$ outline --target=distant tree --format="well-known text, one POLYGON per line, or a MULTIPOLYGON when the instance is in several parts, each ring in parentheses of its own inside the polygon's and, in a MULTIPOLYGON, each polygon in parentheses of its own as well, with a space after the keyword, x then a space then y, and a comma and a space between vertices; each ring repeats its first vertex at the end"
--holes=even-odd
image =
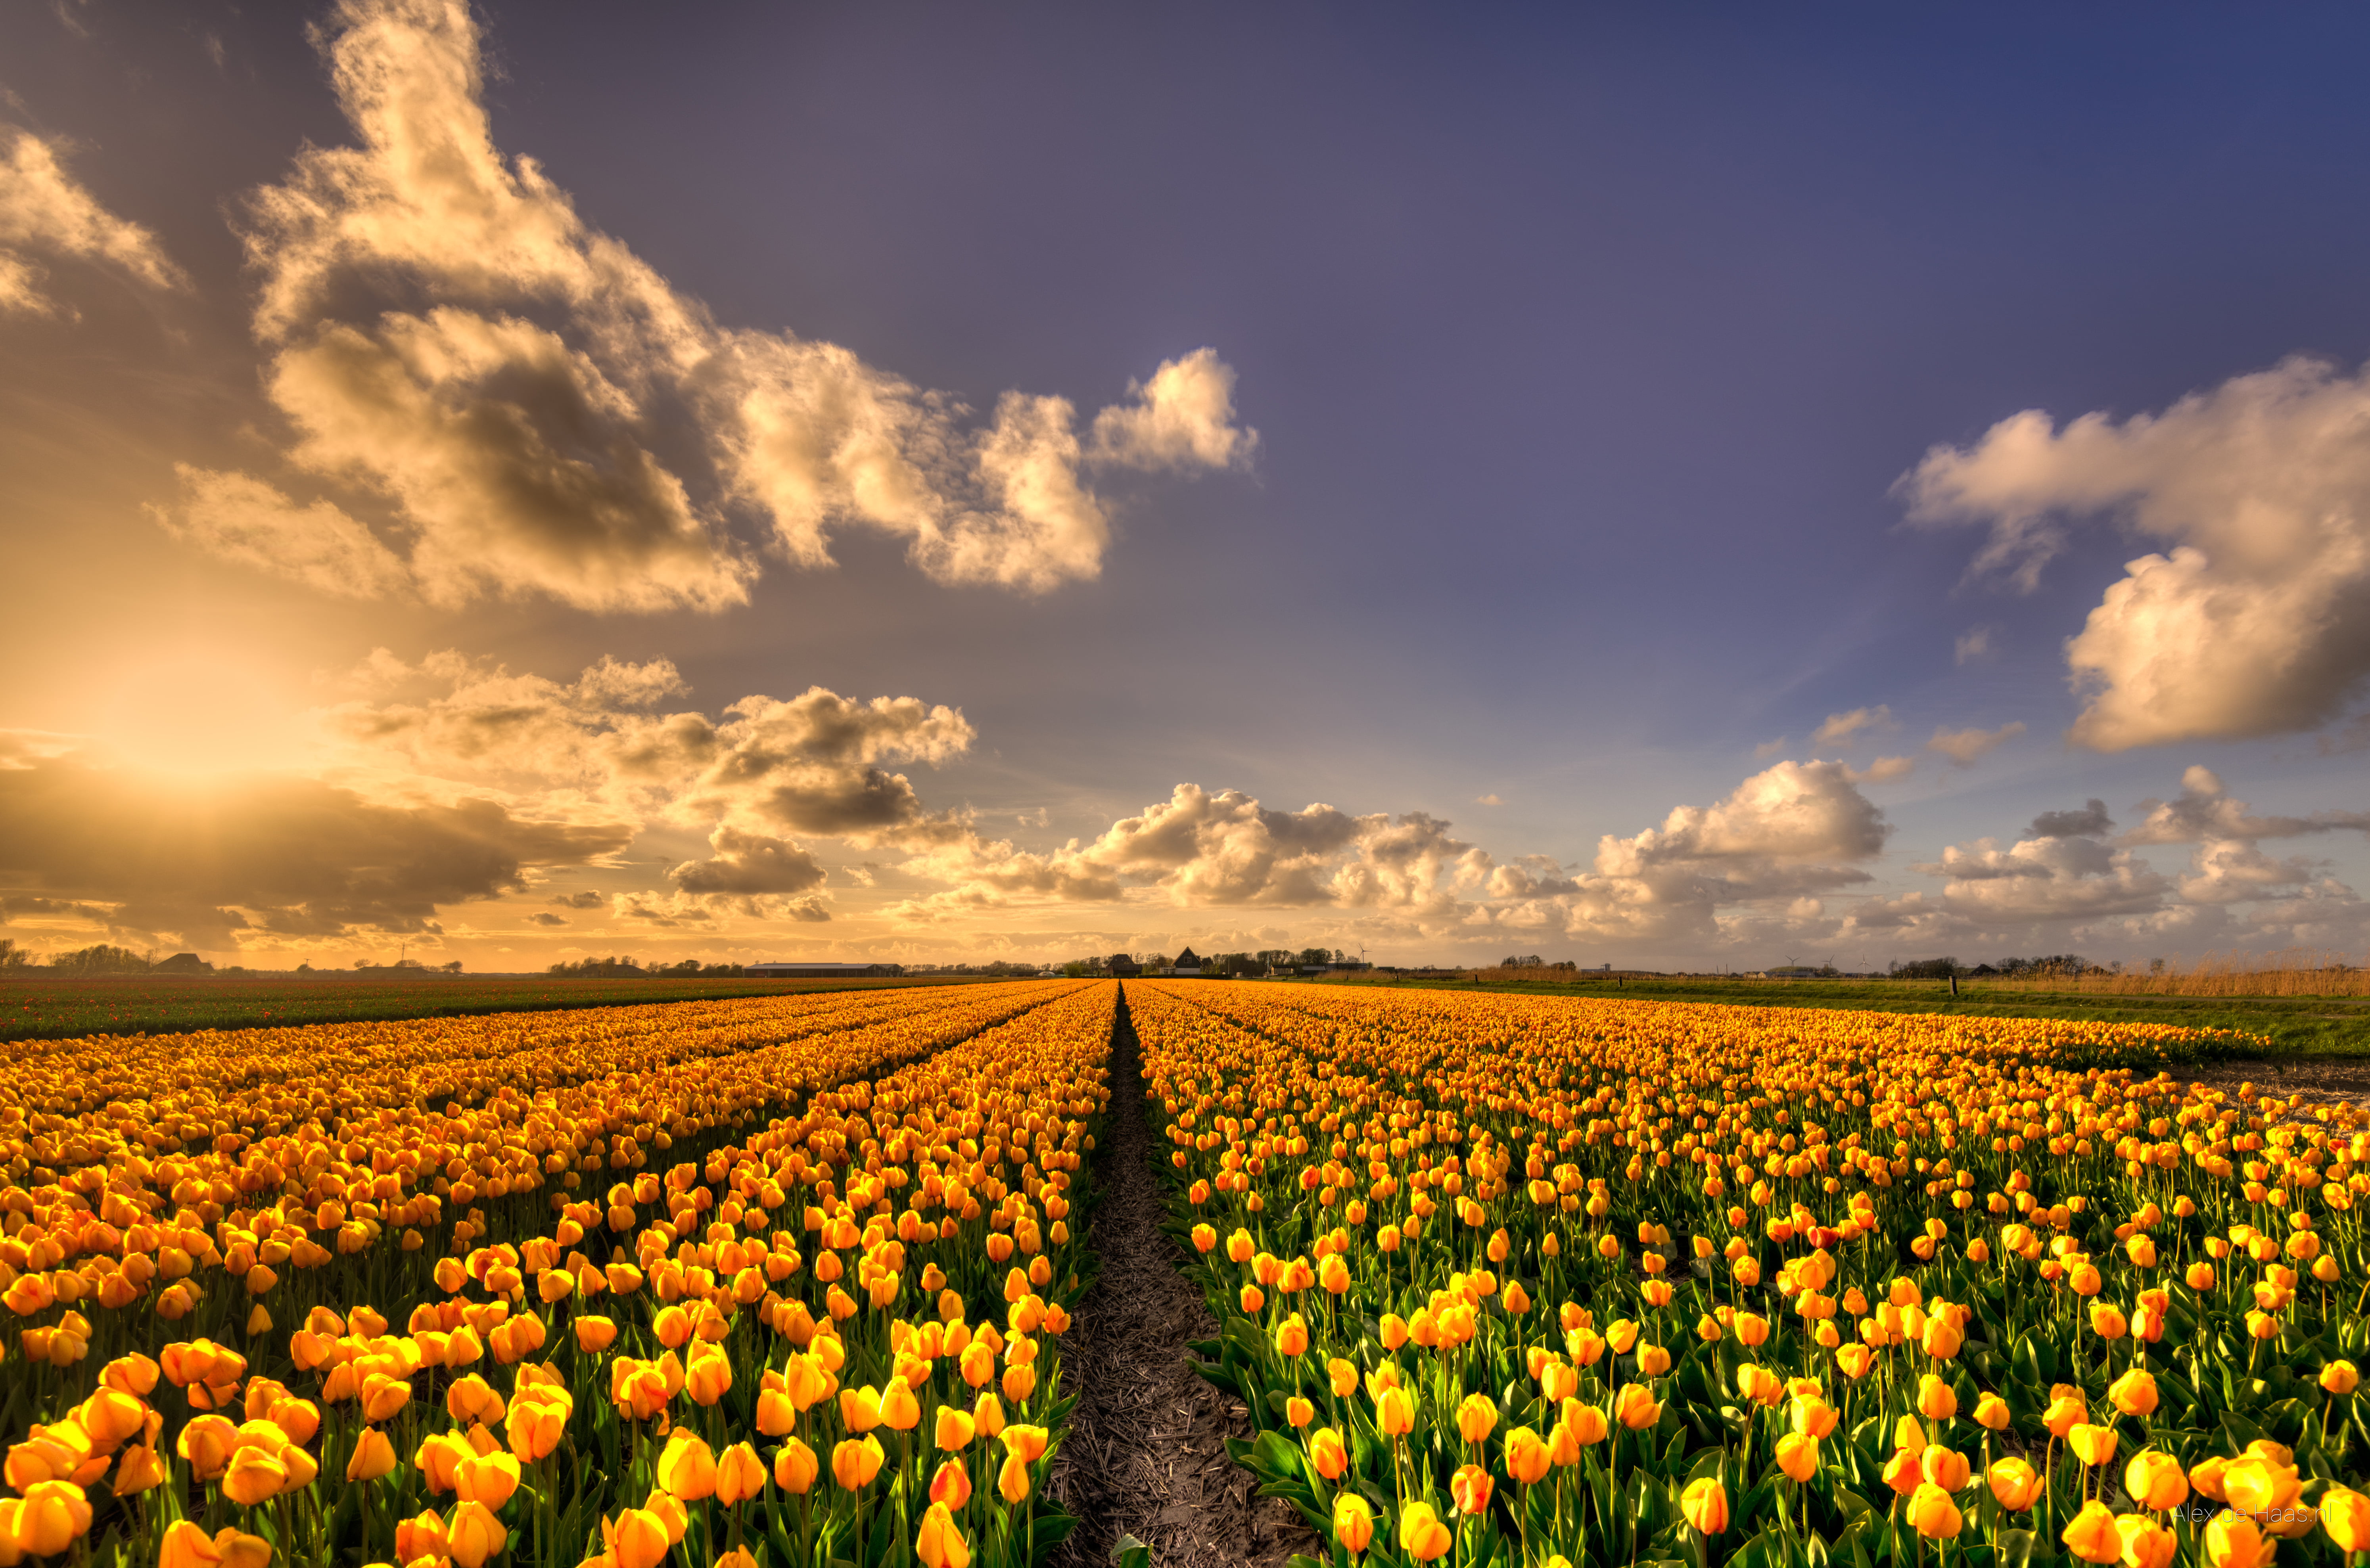
POLYGON ((1255 975, 1262 972, 1265 967, 1259 957, 1248 953, 1223 954, 1203 962, 1204 975, 1214 973, 1232 978, 1255 975))
POLYGON ((1529 956, 1509 956, 1501 961, 1501 967, 1508 968, 1535 968, 1546 967, 1545 959, 1536 954, 1529 956))
POLYGON ((549 967, 547 973, 555 977, 586 979, 645 979, 651 973, 630 957, 613 957, 603 959, 587 957, 577 961, 557 963, 549 967))
POLYGON ((1312 947, 1301 950, 1297 956, 1297 962, 1304 967, 1320 967, 1333 961, 1334 956, 1329 949, 1321 947, 1312 947))
POLYGON ((1277 948, 1258 951, 1254 956, 1264 970, 1289 968, 1296 963, 1296 954, 1291 950, 1277 948))
POLYGON ((463 961, 456 959, 448 962, 439 967, 443 972, 458 975, 463 972, 463 961))
POLYGON ((32 956, 13 939, 0 938, 0 969, 10 969, 29 967, 32 962, 32 956))
POLYGON ((117 974, 146 974, 153 966, 151 957, 121 946, 101 944, 71 952, 53 955, 49 961, 49 967, 66 973, 84 976, 117 974))
POLYGON ((1962 971, 1954 957, 1945 956, 1938 958, 1893 964, 1890 972, 1893 978, 1907 979, 1949 979, 1962 971))

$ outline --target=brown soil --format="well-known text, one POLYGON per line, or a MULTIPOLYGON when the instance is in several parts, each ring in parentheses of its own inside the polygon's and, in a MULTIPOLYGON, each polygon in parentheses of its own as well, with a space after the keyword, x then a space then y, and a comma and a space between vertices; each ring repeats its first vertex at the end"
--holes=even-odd
POLYGON ((2236 1093, 2243 1084, 2252 1082, 2261 1094, 2295 1103, 2300 1110, 2320 1104, 2347 1103, 2370 1112, 2370 1059, 2331 1059, 2296 1060, 2272 1059, 2263 1060, 2215 1063, 2172 1071, 2175 1079, 2236 1093))
POLYGON ((1286 1503, 1255 1496, 1255 1478, 1228 1459, 1221 1439, 1251 1435, 1244 1405, 1197 1375, 1187 1342, 1219 1333, 1199 1291, 1179 1272, 1186 1255, 1158 1227, 1163 1205, 1150 1162, 1152 1145, 1138 1065, 1138 1044, 1122 999, 1113 1040, 1111 1115, 1098 1156, 1103 1189, 1088 1235, 1102 1272, 1079 1306, 1064 1346, 1064 1379, 1080 1397, 1053 1470, 1052 1492, 1082 1523, 1054 1560, 1058 1568, 1105 1568, 1122 1535, 1148 1543, 1157 1568, 1274 1568, 1294 1552, 1317 1552, 1317 1540, 1286 1503))

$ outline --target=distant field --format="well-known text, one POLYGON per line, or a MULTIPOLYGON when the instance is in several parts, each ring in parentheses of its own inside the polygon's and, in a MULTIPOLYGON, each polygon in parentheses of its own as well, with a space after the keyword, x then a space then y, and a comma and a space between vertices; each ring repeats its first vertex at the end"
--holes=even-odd
POLYGON ((339 977, 136 977, 76 979, 0 979, 0 1041, 77 1036, 91 1034, 182 1033, 201 1030, 475 1014, 506 1011, 548 1011, 723 997, 964 983, 968 977, 795 980, 738 979, 569 979, 540 978, 420 977, 396 980, 339 977))
POLYGON ((1541 984, 1459 981, 1359 979, 1310 982, 1385 987, 1395 984, 1537 994, 1707 1002, 1729 1005, 1949 1013, 1979 1016, 2157 1023, 2229 1030, 2261 1038, 2264 1056, 2370 1057, 2370 1005, 2355 996, 2260 997, 2123 994, 2071 990, 2056 991, 1962 981, 1957 999, 1941 981, 1771 980, 1692 977, 1663 979, 1636 976, 1541 984))

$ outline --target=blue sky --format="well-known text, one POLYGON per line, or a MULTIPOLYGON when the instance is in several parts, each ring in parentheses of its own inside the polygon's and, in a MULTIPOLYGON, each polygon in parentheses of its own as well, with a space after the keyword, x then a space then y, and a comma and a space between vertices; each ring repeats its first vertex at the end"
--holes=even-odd
POLYGON ((489 968, 587 952, 919 958, 1326 942, 1411 960, 1523 953, 1667 966, 2077 950, 2105 957, 2364 944, 2360 624, 2370 607, 2363 275, 2370 221, 2347 194, 2370 124, 2354 85, 2367 25, 2346 8, 1919 7, 1532 9, 806 7, 685 14, 625 6, 147 7, 70 0, 2 18, 0 252, 12 258, 0 521, 21 568, 6 628, 18 849, 0 855, 9 934, 38 948, 109 938, 320 963, 414 939, 489 968), (780 497, 813 476, 760 441, 823 430, 823 382, 873 398, 939 532, 864 516, 860 481, 786 523, 780 497), (371 125, 361 81, 399 84, 405 119, 488 150, 468 207, 371 125), (1070 497, 1032 513, 986 452, 1007 391, 1073 406, 1024 444, 1070 497), (959 713, 933 729, 870 706, 854 730, 726 707, 814 689, 959 713), (535 445, 605 526, 530 519, 495 427, 535 445), (230 828, 201 864, 99 817, 164 797, 230 828), (412 376, 439 447, 353 388, 357 354, 412 376), (313 837, 281 844, 256 802, 298 788, 322 807, 313 837), (2051 836, 2029 825, 2097 797, 2114 825, 2051 836), (703 715, 704 737, 650 761, 666 715, 703 715), (639 682, 578 682, 604 658, 645 670, 639 682), (2131 601, 2068 652, 2124 583, 2131 601))

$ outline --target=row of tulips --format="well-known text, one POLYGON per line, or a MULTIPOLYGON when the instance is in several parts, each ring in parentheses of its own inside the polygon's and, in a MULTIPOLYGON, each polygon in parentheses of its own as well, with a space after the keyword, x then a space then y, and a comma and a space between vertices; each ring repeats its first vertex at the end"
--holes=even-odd
POLYGON ((2187 1086, 2153 1068, 2204 1042, 2161 1029, 1424 992, 1394 994, 1179 981, 1131 985, 1127 999, 1167 1138, 1176 1220, 1224 1332, 1200 1347, 1210 1377, 1243 1393, 1261 1431, 1237 1456, 1302 1510, 1336 1562, 1908 1564, 1933 1551, 2001 1566, 2057 1561, 2254 1568, 2272 1554, 2330 1562, 2370 1547, 2370 1505, 2357 1493, 2370 1438, 2355 1393, 2370 1264, 2354 1201, 2370 1185, 2370 1141, 2346 1110, 2303 1116, 2276 1101, 2187 1086))
MULTIPOLYGON (((145 1565, 577 1562, 613 1568, 837 1561, 866 1568, 1031 1562, 1071 1526, 1041 1490, 1066 1414, 1058 1345, 1088 1274, 1081 1239, 1087 1155, 1103 1110, 1116 987, 1069 983, 910 992, 884 1017, 878 995, 831 1028, 796 1028, 775 1017, 735 1054, 682 1050, 656 1008, 602 1077, 531 1077, 532 1092, 492 1076, 477 1103, 445 1114, 535 1144, 590 1151, 558 1179, 448 1206, 432 1246, 354 1248, 282 1273, 241 1251, 273 1243, 383 1173, 469 1182, 429 1157, 434 1113, 372 1105, 331 1125, 289 1127, 219 1155, 233 1200, 162 1189, 184 1211, 151 1216, 190 1266, 118 1304, 64 1285, 81 1267, 26 1270, 7 1288, 19 1345, 0 1369, 13 1418, 0 1517, 0 1564, 52 1557, 145 1565)), ((344 1085, 343 1034, 329 1026, 287 1093, 301 1099, 318 1082, 362 1100, 382 1090, 344 1085)), ((78 1187, 47 1182, 33 1192, 47 1240, 78 1187)), ((86 1259, 138 1257, 77 1236, 86 1259)), ((692 1003, 688 1025, 713 1033, 715 1007, 692 1003)), ((823 997, 724 1004, 768 1011, 823 997)), ((275 1039, 283 1069, 304 1054, 275 1039)))

